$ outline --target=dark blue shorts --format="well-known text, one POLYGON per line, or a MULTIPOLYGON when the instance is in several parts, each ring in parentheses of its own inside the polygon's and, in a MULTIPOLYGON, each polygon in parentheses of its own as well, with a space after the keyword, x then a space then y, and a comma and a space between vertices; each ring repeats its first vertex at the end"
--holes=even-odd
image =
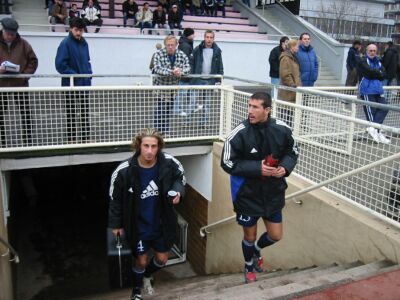
POLYGON ((150 248, 154 249, 154 251, 159 252, 168 252, 170 249, 170 247, 167 247, 164 239, 161 235, 160 237, 150 240, 139 240, 136 246, 135 253, 137 256, 142 255, 148 252, 150 248))
MULTIPOLYGON (((236 219, 239 225, 243 226, 244 227, 251 227, 257 224, 258 220, 259 220, 260 216, 254 217, 256 216, 249 216, 241 214, 237 214, 236 219)), ((281 223, 282 221, 282 211, 279 211, 269 217, 262 217, 263 219, 273 223, 281 223)))

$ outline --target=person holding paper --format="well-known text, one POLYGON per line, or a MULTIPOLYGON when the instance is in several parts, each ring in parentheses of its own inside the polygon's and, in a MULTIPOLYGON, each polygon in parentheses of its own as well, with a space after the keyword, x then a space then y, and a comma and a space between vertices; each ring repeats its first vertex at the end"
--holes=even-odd
MULTIPOLYGON (((38 66, 38 59, 30 44, 17 33, 19 25, 13 18, 3 18, 1 21, 2 29, 0 32, 0 74, 13 74, 18 73, 18 69, 20 74, 34 74, 38 66)), ((0 103, 0 142, 3 147, 6 143, 5 136, 6 136, 4 120, 4 113, 8 108, 8 103, 14 100, 20 112, 21 120, 21 128, 22 132, 20 135, 25 145, 31 145, 31 119, 29 101, 27 93, 2 93, 0 103)), ((0 78, 0 87, 29 87, 29 78, 0 78)))

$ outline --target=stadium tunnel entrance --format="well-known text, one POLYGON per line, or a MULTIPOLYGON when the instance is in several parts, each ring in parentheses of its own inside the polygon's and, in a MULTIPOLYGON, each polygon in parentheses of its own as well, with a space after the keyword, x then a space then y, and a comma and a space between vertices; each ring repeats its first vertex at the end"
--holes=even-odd
MULTIPOLYGON (((42 156, 17 159, 4 158, 2 162, 3 194, 8 195, 2 203, 7 222, 3 228, 7 231, 8 241, 17 250, 20 260, 20 264, 10 264, 12 270, 6 272, 7 285, 13 289, 13 299, 23 300, 27 299, 44 300, 71 299, 88 295, 107 293, 111 289, 109 279, 106 235, 108 207, 108 192, 111 175, 120 162, 130 156, 131 152, 110 153, 55 156, 42 156)), ((184 257, 176 259, 171 251, 170 261, 175 260, 175 265, 169 266, 156 274, 156 278, 171 280, 180 279, 205 273, 206 249, 206 239, 202 239, 199 234, 199 229, 208 223, 208 209, 211 187, 212 154, 210 145, 171 147, 166 151, 176 157, 183 164, 188 182, 184 200, 176 208, 182 219, 187 221, 185 243, 178 243, 183 239, 178 237, 176 245, 187 245, 184 257), (190 182, 194 183, 195 187, 191 186, 190 182), (204 191, 205 185, 209 189, 204 191)))
POLYGON ((106 238, 109 178, 117 163, 98 164, 32 169, 11 172, 10 199, 9 203, 11 215, 9 219, 8 226, 10 240, 18 251, 21 261, 13 270, 14 294, 18 300, 37 299, 68 299, 84 295, 86 293, 108 291, 108 282, 106 238))

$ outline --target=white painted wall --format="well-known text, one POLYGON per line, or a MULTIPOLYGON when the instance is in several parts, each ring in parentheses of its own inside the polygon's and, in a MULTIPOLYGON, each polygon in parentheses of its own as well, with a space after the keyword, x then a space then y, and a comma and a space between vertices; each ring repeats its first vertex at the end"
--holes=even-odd
MULTIPOLYGON (((149 62, 152 55, 155 50, 155 43, 162 42, 161 38, 155 36, 147 37, 134 36, 130 37, 124 36, 87 34, 86 38, 89 44, 93 72, 97 74, 134 74, 149 75, 149 62)), ((225 71, 225 75, 267 82, 270 82, 269 77, 269 70, 268 57, 271 49, 277 45, 276 41, 217 41, 216 41, 223 52, 223 59, 225 71)), ((38 57, 40 63, 36 74, 57 74, 54 64, 57 48, 60 42, 65 36, 65 34, 35 33, 21 32, 22 36, 29 41, 38 57)), ((103 84, 120 85, 130 84, 140 81, 144 84, 148 84, 148 79, 131 79, 119 78, 114 80, 94 79, 93 85, 103 84)), ((37 79, 33 78, 30 82, 30 86, 60 86, 60 79, 37 79)), ((197 45, 202 37, 200 35, 194 44, 197 45)))
POLYGON ((184 168, 187 181, 187 183, 191 186, 205 198, 210 201, 212 200, 212 153, 205 155, 187 156, 179 157, 179 160, 182 164, 184 168))

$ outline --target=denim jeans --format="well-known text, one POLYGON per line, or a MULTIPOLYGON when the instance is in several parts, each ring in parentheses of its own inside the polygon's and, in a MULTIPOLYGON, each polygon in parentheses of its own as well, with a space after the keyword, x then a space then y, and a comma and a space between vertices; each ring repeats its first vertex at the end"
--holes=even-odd
POLYGON ((136 17, 133 15, 130 16, 126 13, 124 13, 123 16, 123 24, 125 28, 127 25, 127 21, 128 19, 132 19, 134 21, 133 24, 134 26, 136 23, 136 17))
MULTIPOLYGON (((195 92, 192 90, 182 89, 184 90, 179 90, 176 97, 174 102, 173 111, 175 114, 179 114, 182 112, 186 112, 188 115, 192 113, 196 108, 196 101, 195 92)), ((191 81, 181 81, 180 80, 179 85, 183 86, 187 85, 191 85, 191 81)))
POLYGON ((160 131, 164 134, 165 134, 169 133, 170 129, 170 116, 173 104, 174 103, 170 100, 172 99, 165 98, 161 98, 161 97, 157 99, 157 104, 156 109, 154 113, 154 127, 160 131))
MULTIPOLYGON (((209 118, 212 101, 213 96, 214 92, 211 90, 196 90, 194 94, 196 96, 194 96, 198 104, 203 104, 202 115, 200 122, 203 127, 207 124, 209 118)), ((196 80, 198 85, 214 85, 214 81, 212 78, 211 80, 207 79, 198 79, 196 80)))
MULTIPOLYGON (((280 79, 275 77, 271 77, 271 84, 275 85, 279 85, 280 81, 280 79)), ((275 94, 274 96, 274 89, 272 86, 271 91, 271 98, 274 98, 275 94)))

